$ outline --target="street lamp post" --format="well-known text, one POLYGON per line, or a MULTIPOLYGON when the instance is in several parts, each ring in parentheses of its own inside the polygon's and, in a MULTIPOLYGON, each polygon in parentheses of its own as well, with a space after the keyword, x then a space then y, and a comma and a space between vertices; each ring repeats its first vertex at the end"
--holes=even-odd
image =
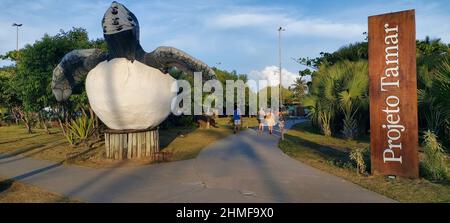
POLYGON ((283 104, 282 99, 282 89, 281 85, 282 81, 282 69, 281 65, 282 61, 281 56, 281 32, 286 30, 280 26, 278 29, 278 35, 279 55, 279 90, 280 98, 279 102, 280 106, 280 110, 283 104))
POLYGON ((19 31, 19 27, 20 27, 23 25, 21 24, 14 23, 12 26, 14 27, 15 25, 16 29, 16 50, 18 53, 19 49, 18 45, 19 31))

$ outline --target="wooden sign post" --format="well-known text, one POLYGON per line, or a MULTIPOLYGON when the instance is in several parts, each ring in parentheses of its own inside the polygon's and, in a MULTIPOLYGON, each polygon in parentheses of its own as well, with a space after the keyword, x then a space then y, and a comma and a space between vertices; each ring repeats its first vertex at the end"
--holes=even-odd
POLYGON ((418 178, 418 136, 417 99, 416 58, 416 46, 415 13, 414 9, 400 12, 386 14, 368 17, 369 33, 369 73, 370 85, 369 89, 370 103, 371 154, 371 167, 373 175, 391 175, 414 178, 418 178))

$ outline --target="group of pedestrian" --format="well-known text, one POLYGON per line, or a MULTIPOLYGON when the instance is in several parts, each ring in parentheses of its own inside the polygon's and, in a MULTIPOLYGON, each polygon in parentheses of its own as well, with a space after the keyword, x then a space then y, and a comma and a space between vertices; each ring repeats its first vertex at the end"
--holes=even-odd
MULTIPOLYGON (((275 109, 268 109, 260 108, 259 112, 258 113, 257 118, 259 125, 259 133, 262 133, 264 130, 264 126, 268 126, 269 133, 273 135, 273 128, 277 123, 275 114, 279 115, 278 116, 278 123, 280 130, 281 138, 283 139, 284 138, 284 134, 285 118, 281 108, 280 109, 276 111, 275 109)), ((239 132, 240 131, 241 123, 241 112, 238 106, 235 105, 235 107, 233 115, 234 132, 235 134, 239 132)))
MULTIPOLYGON (((268 109, 260 108, 257 118, 258 118, 259 128, 259 133, 262 133, 264 130, 264 126, 268 125, 269 133, 273 135, 273 128, 276 124, 275 116, 276 112, 274 109, 268 109)), ((284 115, 281 109, 279 109, 277 113, 278 117, 278 122, 280 130, 282 134, 284 129, 285 120, 284 115)), ((283 134, 280 135, 282 135, 283 138, 283 134)))

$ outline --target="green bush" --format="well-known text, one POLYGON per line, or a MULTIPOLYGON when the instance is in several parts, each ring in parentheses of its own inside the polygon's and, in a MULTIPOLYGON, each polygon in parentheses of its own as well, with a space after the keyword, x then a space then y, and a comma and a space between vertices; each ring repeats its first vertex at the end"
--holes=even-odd
POLYGON ((437 137, 434 133, 429 130, 424 133, 424 140, 423 145, 424 153, 424 157, 422 161, 422 166, 426 176, 434 180, 446 180, 447 176, 446 157, 442 145, 438 142, 437 137))
POLYGON ((94 118, 92 118, 85 114, 82 115, 74 120, 71 120, 70 123, 65 124, 65 129, 66 135, 65 133, 66 138, 71 145, 75 145, 79 143, 86 143, 89 137, 93 135, 95 131, 94 118))

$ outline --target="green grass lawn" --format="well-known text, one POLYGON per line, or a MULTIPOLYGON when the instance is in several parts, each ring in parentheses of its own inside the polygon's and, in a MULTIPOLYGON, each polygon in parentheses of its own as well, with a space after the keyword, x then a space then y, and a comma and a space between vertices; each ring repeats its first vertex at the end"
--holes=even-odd
MULTIPOLYGON (((80 154, 76 159, 71 160, 71 164, 86 166, 97 168, 107 167, 143 165, 153 163, 149 158, 145 158, 137 160, 128 160, 118 161, 105 158, 105 150, 103 140, 95 140, 91 148, 84 146, 80 146, 74 147, 69 145, 59 128, 50 128, 52 134, 47 135, 43 129, 33 129, 34 134, 28 134, 23 126, 0 126, 0 157, 7 155, 15 155, 20 154, 29 157, 60 162, 66 161, 67 155, 71 153, 76 153, 80 154)), ((211 144, 233 133, 233 126, 231 125, 230 118, 225 117, 216 119, 217 127, 212 127, 208 129, 204 129, 192 127, 173 127, 169 129, 160 129, 160 143, 162 151, 171 152, 172 154, 168 161, 174 161, 195 158, 202 149, 211 144)), ((242 122, 244 131, 248 127, 258 126, 256 118, 248 118, 244 117, 242 122)))
POLYGON ((286 140, 280 141, 279 146, 283 152, 300 161, 319 169, 330 173, 362 186, 366 188, 401 202, 450 202, 450 181, 437 182, 433 182, 423 178, 414 180, 410 179, 399 178, 392 180, 379 176, 368 176, 358 175, 355 168, 351 165, 348 154, 351 149, 369 147, 369 142, 368 137, 356 140, 347 140, 339 138, 323 136, 313 128, 309 122, 296 125, 286 135, 286 140))

